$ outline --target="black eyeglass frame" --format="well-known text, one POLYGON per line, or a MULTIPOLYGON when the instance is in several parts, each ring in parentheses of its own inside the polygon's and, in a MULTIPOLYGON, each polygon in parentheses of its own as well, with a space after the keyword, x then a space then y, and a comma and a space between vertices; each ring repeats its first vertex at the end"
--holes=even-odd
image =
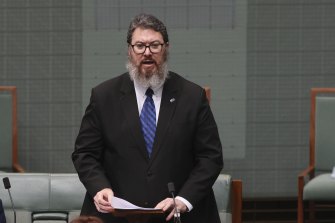
POLYGON ((165 43, 151 42, 153 43, 151 43, 148 45, 143 44, 145 48, 144 49, 142 53, 139 53, 135 52, 134 47, 139 43, 135 44, 130 44, 129 42, 129 46, 131 46, 134 53, 140 55, 140 54, 144 54, 147 48, 149 48, 149 51, 153 54, 157 54, 161 52, 162 52, 163 46, 167 44, 165 43), (161 50, 158 52, 152 52, 151 48, 150 47, 154 45, 159 45, 161 46, 161 50))

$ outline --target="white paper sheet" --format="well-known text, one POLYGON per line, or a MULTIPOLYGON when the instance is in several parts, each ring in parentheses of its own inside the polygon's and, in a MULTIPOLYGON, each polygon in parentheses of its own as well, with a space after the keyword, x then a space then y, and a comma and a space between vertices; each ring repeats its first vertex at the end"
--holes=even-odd
POLYGON ((126 210, 124 209, 131 210, 157 210, 159 209, 151 208, 146 208, 137 206, 125 200, 114 196, 112 199, 111 204, 114 209, 121 209, 126 210))

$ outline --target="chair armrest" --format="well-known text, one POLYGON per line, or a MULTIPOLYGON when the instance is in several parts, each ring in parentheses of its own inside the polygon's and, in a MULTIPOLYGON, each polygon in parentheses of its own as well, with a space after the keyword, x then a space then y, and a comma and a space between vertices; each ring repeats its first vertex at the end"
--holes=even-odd
POLYGON ((313 174, 314 176, 314 168, 313 166, 309 166, 309 167, 302 171, 298 176, 298 197, 302 199, 304 184, 305 186, 305 179, 308 175, 309 179, 310 179, 313 174))
POLYGON ((304 185, 305 185, 305 179, 308 175, 309 179, 308 180, 312 178, 313 176, 314 178, 314 173, 315 169, 314 166, 309 166, 309 167, 302 171, 298 176, 298 189, 299 191, 302 190, 304 185))
POLYGON ((314 174, 314 170, 315 170, 314 166, 309 166, 309 167, 302 171, 298 176, 299 178, 302 177, 306 177, 307 175, 312 176, 310 175, 314 174))
POLYGON ((232 191, 231 189, 232 195, 232 223, 241 223, 242 221, 242 181, 240 180, 232 180, 232 191))
POLYGON ((303 217, 304 213, 303 208, 303 191, 305 183, 305 177, 309 176, 309 180, 314 174, 315 169, 314 166, 309 166, 309 167, 302 171, 298 176, 298 203, 297 207, 298 211, 298 222, 303 222, 303 217))

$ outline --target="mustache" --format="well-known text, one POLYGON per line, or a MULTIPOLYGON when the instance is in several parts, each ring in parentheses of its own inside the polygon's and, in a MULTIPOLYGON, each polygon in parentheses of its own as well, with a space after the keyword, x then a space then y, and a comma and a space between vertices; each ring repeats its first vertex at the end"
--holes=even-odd
POLYGON ((139 63, 144 64, 153 64, 153 63, 157 65, 157 62, 153 59, 145 59, 143 60, 139 63))

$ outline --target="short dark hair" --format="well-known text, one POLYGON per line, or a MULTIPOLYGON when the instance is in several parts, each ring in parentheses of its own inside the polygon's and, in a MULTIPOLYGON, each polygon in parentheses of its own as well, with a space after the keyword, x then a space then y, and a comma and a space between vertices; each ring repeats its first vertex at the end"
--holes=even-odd
POLYGON ((103 223, 103 222, 100 218, 93 216, 80 216, 76 218, 71 221, 71 223, 103 223))
POLYGON ((127 44, 131 44, 133 32, 135 31, 135 29, 139 27, 147 29, 152 29, 157 32, 161 33, 162 36, 165 43, 169 42, 167 30, 165 25, 158 19, 154 16, 149 14, 141 13, 133 18, 129 26, 127 36, 127 44))

